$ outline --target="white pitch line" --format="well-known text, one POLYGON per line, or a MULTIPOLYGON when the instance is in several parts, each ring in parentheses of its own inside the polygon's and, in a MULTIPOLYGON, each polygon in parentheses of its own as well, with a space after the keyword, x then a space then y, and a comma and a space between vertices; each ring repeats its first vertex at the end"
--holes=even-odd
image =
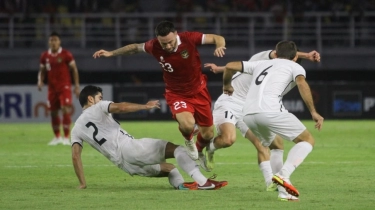
MULTIPOLYGON (((2 166, 5 168, 40 168, 59 167, 74 167, 71 165, 64 165, 59 164, 55 165, 12 165, 8 165, 2 166)), ((316 164, 355 164, 360 162, 362 161, 346 161, 332 162, 326 163, 328 162, 313 162, 309 161, 311 162, 304 162, 303 164, 313 165, 316 164)), ((258 163, 256 162, 220 162, 214 164, 221 165, 255 165, 258 163)), ((84 165, 84 167, 115 167, 115 165, 107 164, 103 164, 99 165, 84 165)))

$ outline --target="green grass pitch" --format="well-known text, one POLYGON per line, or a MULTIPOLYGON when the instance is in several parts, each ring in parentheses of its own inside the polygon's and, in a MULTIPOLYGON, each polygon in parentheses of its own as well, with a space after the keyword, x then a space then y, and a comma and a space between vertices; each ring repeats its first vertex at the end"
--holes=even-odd
MULTIPOLYGON (((78 182, 71 163, 71 152, 69 146, 46 146, 53 135, 49 123, 17 124, 0 124, 0 209, 148 209, 205 209, 289 209, 375 209, 375 190, 374 186, 375 162, 375 121, 340 121, 331 120, 324 123, 322 132, 314 130, 312 121, 303 121, 315 138, 316 142, 315 148, 290 178, 300 193, 300 202, 281 202, 277 200, 277 192, 265 192, 265 185, 257 164, 255 149, 247 140, 238 135, 237 141, 232 147, 216 151, 216 167, 212 173, 203 172, 207 177, 216 172, 219 180, 226 180, 230 183, 224 188, 214 191, 177 191, 170 186, 166 178, 154 178, 132 177, 114 166, 103 156, 86 144, 82 156, 88 189, 78 190, 78 182)), ((160 122, 127 122, 120 123, 122 127, 137 138, 146 137, 159 138, 183 145, 183 140, 177 128, 177 123, 172 121, 160 122)), ((284 160, 293 143, 285 141, 284 160)), ((192 180, 182 172, 187 182, 192 180)), ((172 158, 169 162, 176 163, 172 158)))

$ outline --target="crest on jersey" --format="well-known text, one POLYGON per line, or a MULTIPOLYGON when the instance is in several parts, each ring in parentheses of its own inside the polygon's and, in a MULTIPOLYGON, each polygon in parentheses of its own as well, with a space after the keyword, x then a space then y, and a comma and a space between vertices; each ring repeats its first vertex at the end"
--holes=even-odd
POLYGON ((187 59, 189 56, 189 54, 187 50, 183 50, 180 54, 181 54, 182 58, 187 59))
POLYGON ((58 63, 61 63, 62 62, 62 58, 60 57, 58 57, 57 60, 58 63))
POLYGON ((164 58, 162 57, 164 56, 160 56, 160 60, 161 62, 165 62, 164 58))

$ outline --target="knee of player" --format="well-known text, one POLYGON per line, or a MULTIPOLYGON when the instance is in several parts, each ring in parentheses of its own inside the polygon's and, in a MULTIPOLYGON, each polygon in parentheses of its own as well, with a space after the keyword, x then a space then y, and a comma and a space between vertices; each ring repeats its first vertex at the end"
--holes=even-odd
POLYGON ((226 147, 229 147, 233 145, 235 143, 236 139, 236 135, 234 134, 229 134, 221 136, 223 137, 223 143, 224 145, 222 146, 226 147))
POLYGON ((311 135, 311 139, 310 137, 307 142, 311 144, 313 148, 315 144, 315 141, 313 137, 311 135))
POLYGON ((213 129, 207 129, 202 131, 200 135, 201 135, 203 139, 207 140, 211 140, 214 136, 214 132, 213 129))
POLYGON ((315 144, 315 141, 312 135, 308 130, 307 133, 307 134, 305 139, 303 139, 304 141, 310 143, 313 148, 315 144))

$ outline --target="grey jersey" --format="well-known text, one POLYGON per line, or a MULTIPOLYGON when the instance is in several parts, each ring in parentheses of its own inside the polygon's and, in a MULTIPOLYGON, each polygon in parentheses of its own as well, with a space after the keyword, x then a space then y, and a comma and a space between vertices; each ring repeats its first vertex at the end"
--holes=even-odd
POLYGON ((122 158, 120 149, 122 144, 124 143, 124 138, 134 139, 125 130, 121 129, 120 124, 114 119, 109 111, 109 105, 114 102, 108 101, 101 101, 96 104, 91 106, 83 111, 83 112, 76 121, 72 130, 71 135, 71 144, 78 143, 82 146, 84 141, 101 153, 113 163, 117 165, 121 165, 122 158), (121 135, 121 138, 118 136, 121 135))

